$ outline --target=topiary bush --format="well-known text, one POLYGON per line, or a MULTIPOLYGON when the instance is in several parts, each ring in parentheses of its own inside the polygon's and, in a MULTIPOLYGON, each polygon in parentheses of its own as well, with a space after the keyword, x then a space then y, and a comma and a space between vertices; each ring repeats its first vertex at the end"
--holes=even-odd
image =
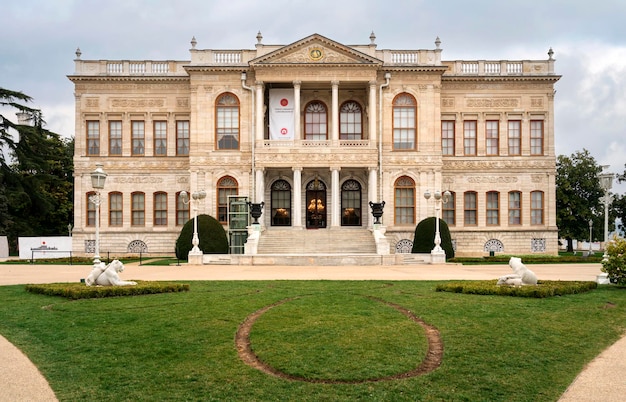
MULTIPOLYGON (((214 218, 208 215, 197 215, 198 227, 199 247, 204 254, 229 254, 229 249, 228 238, 222 225, 214 218)), ((194 223, 192 218, 184 225, 176 242, 175 252, 178 259, 187 260, 189 252, 192 248, 193 229, 194 223)))
MULTIPOLYGON (((435 237, 435 217, 429 217, 419 222, 415 230, 415 232, 412 253, 430 253, 435 245, 434 241, 435 237)), ((454 258, 454 251, 449 228, 445 221, 439 219, 439 225, 441 241, 440 245, 446 253, 446 259, 454 258)))
POLYGON ((584 293, 597 288, 597 283, 592 281, 538 281, 538 285, 517 286, 497 285, 497 280, 488 280, 484 281, 464 281, 448 282, 436 285, 436 292, 447 292, 478 295, 489 295, 540 298, 559 296, 584 293))
POLYGON ((622 285, 626 285, 626 240, 623 238, 614 237, 606 246, 607 259, 602 261, 602 271, 608 274, 609 281, 614 284, 622 285))

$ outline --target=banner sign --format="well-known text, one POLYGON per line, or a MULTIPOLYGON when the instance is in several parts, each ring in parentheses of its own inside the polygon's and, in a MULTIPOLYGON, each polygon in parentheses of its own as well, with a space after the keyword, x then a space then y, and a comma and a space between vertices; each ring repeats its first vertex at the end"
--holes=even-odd
POLYGON ((48 237, 18 237, 19 257, 21 259, 26 259, 57 258, 70 257, 72 249, 72 237, 52 236, 48 237))
POLYGON ((270 125, 269 127, 271 140, 294 140, 294 89, 270 89, 269 108, 270 106, 269 120, 270 125))

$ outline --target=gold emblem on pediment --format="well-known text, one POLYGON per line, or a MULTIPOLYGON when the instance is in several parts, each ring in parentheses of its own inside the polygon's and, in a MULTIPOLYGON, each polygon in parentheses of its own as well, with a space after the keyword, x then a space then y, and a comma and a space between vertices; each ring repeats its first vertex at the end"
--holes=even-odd
POLYGON ((319 47, 313 47, 309 49, 308 54, 309 59, 313 61, 318 61, 324 58, 324 52, 323 48, 319 47))

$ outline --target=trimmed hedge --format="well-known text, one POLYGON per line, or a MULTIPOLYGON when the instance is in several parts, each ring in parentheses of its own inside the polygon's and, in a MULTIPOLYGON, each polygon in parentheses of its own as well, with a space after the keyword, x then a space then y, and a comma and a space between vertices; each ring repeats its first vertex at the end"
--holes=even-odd
MULTIPOLYGON (((574 263, 601 263, 602 257, 591 256, 587 257, 577 256, 563 256, 541 255, 518 255, 516 256, 522 258, 524 264, 551 264, 574 263)), ((496 255, 498 256, 472 257, 457 257, 449 260, 446 262, 457 263, 466 265, 499 264, 508 264, 512 255, 496 255)))
MULTIPOLYGON (((228 238, 223 227, 214 217, 204 214, 197 216, 198 222, 198 227, 199 247, 204 254, 229 254, 229 249, 228 238)), ((192 248, 193 228, 193 217, 184 225, 176 242, 175 251, 177 258, 181 260, 187 260, 189 252, 192 248)))
POLYGON ((468 281, 452 282, 436 285, 436 291, 480 295, 487 295, 510 296, 521 297, 542 298, 572 294, 577 294, 587 292, 597 288, 597 283, 592 281, 538 281, 538 286, 530 285, 517 287, 505 285, 497 285, 497 280, 491 280, 487 281, 468 281))
POLYGON ((166 282, 137 281, 137 285, 129 286, 87 286, 82 283, 64 283, 42 284, 34 284, 26 285, 25 290, 32 293, 53 296, 59 296, 73 300, 93 298, 99 298, 125 296, 130 296, 189 291, 190 287, 189 284, 166 282))
MULTIPOLYGON (((436 222, 435 217, 428 217, 417 224, 415 231, 412 253, 430 253, 434 247, 435 231, 436 222)), ((443 220, 439 218, 439 229, 441 241, 440 247, 445 251, 447 261, 455 256, 448 224, 443 220)))

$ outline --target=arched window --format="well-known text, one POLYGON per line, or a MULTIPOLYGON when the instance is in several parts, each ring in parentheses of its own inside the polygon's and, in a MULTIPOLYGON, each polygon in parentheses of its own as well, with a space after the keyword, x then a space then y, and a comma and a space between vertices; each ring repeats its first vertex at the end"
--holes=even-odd
POLYGON ((407 93, 401 93, 394 98, 393 103, 393 150, 412 150, 416 149, 417 103, 413 96, 407 93))
POLYGON ((180 195, 180 192, 176 192, 176 225, 181 226, 185 224, 190 218, 190 203, 185 203, 180 195))
POLYGON ((238 194, 238 184, 236 180, 229 176, 227 176, 220 179, 217 184, 217 196, 218 214, 218 218, 219 222, 224 224, 228 223, 228 196, 234 196, 238 194))
POLYGON ((442 209, 443 213, 442 218, 448 226, 454 226, 456 223, 456 196, 455 192, 450 191, 450 196, 447 202, 442 204, 442 209))
POLYGON ((361 107, 356 101, 347 101, 340 107, 340 140, 358 140, 362 139, 362 112, 361 107))
POLYGON ((520 191, 516 191, 509 192, 508 211, 508 225, 521 225, 521 210, 522 196, 520 191))
POLYGON ((123 200, 121 192, 110 192, 109 195, 109 226, 122 226, 123 222, 123 200))
POLYGON ((531 225, 540 225, 544 224, 544 195, 543 191, 531 191, 531 225))
POLYGON ((131 195, 131 212, 132 210, 131 219, 131 226, 145 226, 145 194, 142 192, 133 192, 131 195))
POLYGON ((489 226, 499 225, 500 223, 499 217, 500 213, 500 204, 499 200, 500 196, 499 192, 495 191, 491 191, 486 193, 486 224, 489 226))
POLYGON ((86 211, 87 209, 87 214, 86 219, 87 217, 86 225, 89 226, 95 226, 96 218, 96 207, 94 203, 90 201, 90 197, 95 197, 96 193, 94 192, 88 192, 86 195, 86 202, 87 206, 86 211))
POLYGON ((291 186, 286 180, 276 180, 271 187, 271 222, 272 226, 291 226, 291 186))
POLYGON ((325 140, 328 138, 327 109, 323 103, 319 101, 315 101, 308 103, 305 109, 305 140, 325 140))
POLYGON ((167 208, 168 210, 167 203, 167 193, 163 192, 155 192, 154 195, 154 204, 153 202, 154 210, 154 214, 153 221, 155 226, 167 226, 167 208))
POLYGON ((395 181, 394 186, 394 203, 395 207, 394 214, 394 223, 398 225, 411 224, 415 224, 415 182, 410 177, 402 176, 395 181))
POLYGON ((239 149, 239 101, 237 97, 230 93, 224 93, 217 98, 216 103, 215 117, 216 131, 216 139, 217 149, 223 150, 226 149, 239 149))
POLYGON ((341 222, 342 226, 361 226, 361 186, 359 182, 353 179, 349 179, 344 182, 341 188, 341 211, 342 220, 341 222))
POLYGON ((477 219, 477 193, 473 191, 469 191, 464 193, 464 226, 475 226, 478 224, 477 219))

